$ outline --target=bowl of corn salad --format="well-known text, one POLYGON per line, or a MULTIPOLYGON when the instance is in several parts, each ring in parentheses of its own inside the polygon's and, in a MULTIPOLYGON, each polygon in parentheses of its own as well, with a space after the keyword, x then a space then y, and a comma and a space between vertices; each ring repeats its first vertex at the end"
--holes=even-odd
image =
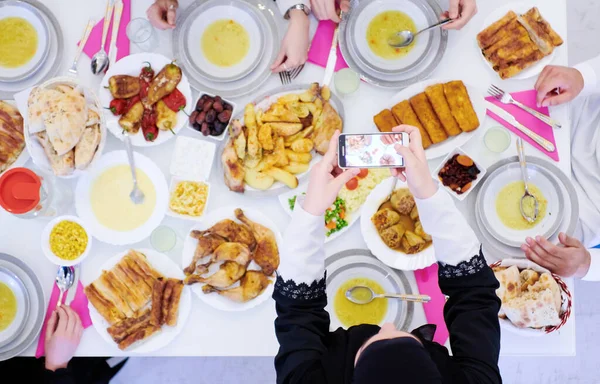
POLYGON ((42 234, 42 248, 45 255, 52 263, 62 266, 70 266, 78 264, 88 255, 91 248, 92 238, 81 220, 75 216, 60 216, 48 223, 42 234))

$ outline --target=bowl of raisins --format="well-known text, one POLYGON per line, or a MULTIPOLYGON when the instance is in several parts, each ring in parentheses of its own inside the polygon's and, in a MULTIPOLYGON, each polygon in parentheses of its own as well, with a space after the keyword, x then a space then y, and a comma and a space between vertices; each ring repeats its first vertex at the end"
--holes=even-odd
POLYGON ((460 148, 456 148, 454 151, 450 152, 435 172, 437 176, 443 186, 450 190, 452 195, 460 201, 464 200, 468 195, 483 178, 486 172, 485 168, 476 163, 471 156, 466 153, 460 148))

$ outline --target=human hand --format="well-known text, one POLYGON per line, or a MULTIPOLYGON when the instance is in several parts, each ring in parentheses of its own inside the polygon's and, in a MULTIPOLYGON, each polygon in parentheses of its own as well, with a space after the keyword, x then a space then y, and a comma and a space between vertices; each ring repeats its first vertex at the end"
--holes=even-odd
POLYGON ((401 134, 390 134, 382 136, 381 135, 381 140, 383 144, 388 145, 394 144, 394 143, 403 141, 402 140, 402 138, 401 134))
POLYGON ((582 90, 584 86, 584 80, 582 75, 577 69, 566 67, 549 65, 544 68, 538 78, 534 87, 537 92, 537 106, 553 106, 568 102, 574 99, 582 90))
POLYGON ((60 368, 66 368, 80 342, 83 331, 83 327, 80 319, 77 313, 68 306, 59 306, 52 314, 48 321, 45 339, 45 352, 46 350, 45 365, 46 369, 53 371, 60 368))
POLYGON ((176 11, 178 7, 178 0, 156 0, 154 4, 148 8, 147 12, 147 16, 152 25, 157 28, 162 30, 171 29, 175 28, 176 15, 176 11))
POLYGON ((452 30, 459 30, 467 24, 473 16, 477 13, 477 9, 476 0, 449 0, 449 10, 443 13, 442 16, 444 18, 450 18, 455 20, 447 24, 442 27, 443 29, 452 30))
POLYGON ((590 267, 591 261, 591 256, 588 250, 584 247, 580 241, 561 232, 559 235, 559 240, 562 246, 558 246, 553 244, 543 237, 537 236, 535 240, 527 236, 526 243, 520 247, 525 253, 528 259, 558 275, 566 277, 574 276, 580 278, 584 277, 587 273, 590 267))
POLYGON ((337 149, 340 132, 336 131, 330 140, 329 147, 327 151, 319 163, 314 166, 310 173, 309 181, 305 199, 303 205, 305 211, 315 216, 323 215, 328 208, 333 204, 339 192, 343 186, 360 172, 360 169, 356 168, 344 171, 336 177, 332 176, 332 172, 337 163, 337 149))
POLYGON ((437 186, 433 180, 431 175, 423 147, 419 129, 415 127, 407 125, 401 125, 392 129, 393 132, 405 132, 409 134, 409 146, 396 145, 395 149, 404 159, 405 167, 401 168, 391 169, 392 175, 405 182, 406 182, 413 196, 419 199, 426 199, 434 195, 437 191, 437 186))
POLYGON ((301 10, 292 10, 290 13, 290 19, 286 35, 282 41, 279 54, 274 63, 272 64, 271 69, 274 72, 288 71, 305 63, 307 58, 309 43, 309 20, 307 15, 301 10))
MULTIPOLYGON (((312 12, 318 20, 331 20, 337 23, 339 23, 341 20, 336 9, 336 0, 311 0, 311 8, 312 12)), ((341 0, 339 5, 342 12, 348 12, 350 8, 350 0, 341 0)))

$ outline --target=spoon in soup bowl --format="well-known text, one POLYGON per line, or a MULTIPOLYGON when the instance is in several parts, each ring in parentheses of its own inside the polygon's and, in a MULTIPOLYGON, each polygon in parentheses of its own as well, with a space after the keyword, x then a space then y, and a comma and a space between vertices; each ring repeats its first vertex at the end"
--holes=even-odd
POLYGON ((453 19, 445 19, 441 21, 430 26, 415 33, 408 30, 404 30, 393 34, 388 38, 388 45, 395 48, 400 48, 405 47, 409 45, 414 41, 415 37, 423 32, 445 25, 453 21, 453 19))
POLYGON ((539 204, 537 198, 529 192, 528 183, 528 177, 527 166, 525 158, 523 141, 520 137, 517 142, 517 150, 522 177, 524 184, 524 194, 521 198, 520 203, 520 209, 522 217, 530 223, 533 223, 537 220, 539 212, 539 204))
POLYGON ((376 294, 370 287, 364 286, 356 286, 346 290, 345 296, 348 300, 356 304, 367 304, 376 299, 383 298, 392 298, 404 301, 419 302, 426 303, 430 301, 431 297, 427 295, 403 294, 389 294, 391 293, 376 294))

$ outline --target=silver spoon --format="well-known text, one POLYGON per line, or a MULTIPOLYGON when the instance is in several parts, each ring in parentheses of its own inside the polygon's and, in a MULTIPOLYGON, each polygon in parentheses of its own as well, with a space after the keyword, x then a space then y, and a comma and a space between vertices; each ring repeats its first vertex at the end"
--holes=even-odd
POLYGON ((528 187, 528 177, 527 166, 525 158, 523 141, 520 137, 517 142, 517 149, 520 167, 524 185, 525 192, 520 201, 520 208, 521 214, 527 221, 531 223, 535 222, 538 216, 539 212, 539 205, 538 201, 535 196, 530 193, 528 187), (530 215, 531 211, 524 208, 526 201, 533 199, 533 205, 534 209, 533 216, 530 215))
POLYGON ((110 64, 109 61, 108 55, 105 49, 105 42, 107 37, 108 29, 109 25, 110 25, 113 8, 113 0, 107 0, 107 6, 103 26, 102 34, 101 47, 99 51, 92 57, 91 64, 91 70, 93 74, 99 74, 106 70, 110 64))
POLYGON ((62 304, 62 299, 65 292, 73 285, 74 281, 74 271, 73 267, 60 266, 57 272, 56 279, 56 283, 60 291, 59 297, 58 298, 57 307, 60 307, 62 304))
POLYGON ((137 179, 135 168, 134 157, 133 151, 129 135, 128 133, 125 133, 125 144, 132 176, 133 180, 133 188, 130 194, 130 198, 134 204, 139 204, 143 203, 145 197, 142 191, 139 189, 137 179))
POLYGON ((355 286, 355 287, 348 289, 345 294, 346 298, 350 301, 356 304, 367 304, 371 302, 375 299, 382 298, 394 298, 399 299, 405 301, 418 302, 422 302, 426 303, 431 300, 430 296, 426 295, 400 294, 390 294, 386 293, 382 294, 376 294, 371 288, 364 286, 355 286), (360 291, 366 292, 368 296, 363 300, 358 299, 352 294, 360 291))
POLYGON ((440 27, 455 20, 453 19, 445 19, 441 21, 426 28, 421 30, 414 34, 410 31, 406 30, 395 33, 390 36, 388 40, 389 45, 396 48, 405 47, 409 45, 414 41, 415 37, 423 32, 430 30, 437 27, 440 27))

